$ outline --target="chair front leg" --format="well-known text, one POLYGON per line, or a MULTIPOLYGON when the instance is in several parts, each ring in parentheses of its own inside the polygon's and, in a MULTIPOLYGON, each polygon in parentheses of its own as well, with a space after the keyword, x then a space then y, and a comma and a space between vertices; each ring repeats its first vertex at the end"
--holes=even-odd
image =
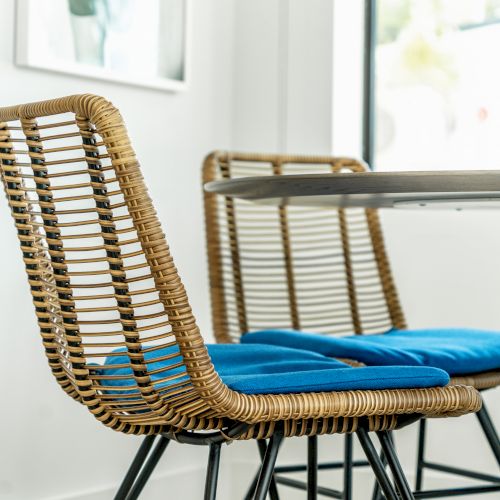
POLYGON ((343 480, 343 500, 352 500, 352 482, 353 460, 353 435, 349 433, 345 435, 344 450, 343 480))
POLYGON ((215 500, 217 488, 220 459, 221 447, 221 443, 211 443, 209 447, 209 455, 208 459, 206 481, 205 485, 204 500, 215 500))
POLYGON ((422 418, 419 423, 418 440, 418 446, 416 472, 415 491, 422 491, 425 457, 425 450, 426 430, 426 426, 427 420, 424 418, 422 418))
MULTIPOLYGON (((258 480, 259 480, 260 468, 259 468, 255 475, 245 496, 243 500, 252 500, 256 487, 258 480)), ((280 500, 278 492, 277 485, 274 474, 273 475, 269 490, 269 494, 272 500, 280 500)), ((258 446, 260 457, 262 462, 264 459, 267 447, 266 440, 261 439, 256 441, 258 446)))
POLYGON ((155 435, 149 435, 144 438, 128 470, 126 475, 121 484, 113 500, 124 500, 129 492, 137 477, 152 447, 157 436, 155 435))
MULTIPOLYGON (((271 500, 280 500, 274 473, 273 473, 269 489, 269 495, 271 500)), ((267 449, 267 445, 265 440, 258 440, 258 444, 260 456, 262 462, 264 460, 266 451, 267 449)), ((255 479, 258 480, 259 473, 255 479)))
POLYGON ((375 475, 377 481, 387 500, 398 500, 398 495, 391 482, 383 464, 370 438, 366 429, 360 427, 356 432, 361 445, 369 463, 375 475))
POLYGON ((265 500, 270 487, 271 482, 273 478, 273 473, 279 449, 283 436, 281 433, 276 433, 271 437, 267 447, 261 468, 254 495, 253 500, 265 500))
POLYGON ((244 500, 252 500, 259 477, 260 469, 259 469, 256 474, 255 474, 244 498, 244 500))
POLYGON ((484 401, 482 407, 476 414, 483 431, 486 437, 499 466, 500 466, 500 441, 499 437, 492 420, 486 408, 484 401))
MULTIPOLYGON (((375 482, 372 494, 372 500, 383 500, 382 492, 381 491, 380 485, 377 480, 375 482)), ((387 461, 384 453, 382 452, 381 451, 380 458, 385 470, 385 468, 387 464, 387 461)))
POLYGON ((137 479, 133 485, 129 493, 125 498, 128 500, 137 500, 146 484, 161 458, 170 441, 171 440, 162 435, 151 453, 147 461, 141 471, 137 479))
POLYGON ((405 475, 402 469, 392 440, 388 432, 377 432, 377 435, 381 444, 383 451, 394 478, 398 490, 402 499, 405 500, 414 500, 414 496, 409 485, 405 475))
POLYGON ((318 492, 318 444, 317 435, 307 437, 307 500, 317 500, 318 492))

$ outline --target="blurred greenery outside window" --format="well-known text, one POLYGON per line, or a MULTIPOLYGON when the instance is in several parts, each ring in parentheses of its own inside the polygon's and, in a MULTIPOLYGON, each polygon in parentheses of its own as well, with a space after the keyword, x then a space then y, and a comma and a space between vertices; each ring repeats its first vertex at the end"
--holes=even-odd
POLYGON ((483 169, 500 169, 500 66, 497 62, 497 52, 500 45, 500 0, 377 0, 377 43, 375 51, 376 82, 375 87, 375 168, 382 170, 483 169))

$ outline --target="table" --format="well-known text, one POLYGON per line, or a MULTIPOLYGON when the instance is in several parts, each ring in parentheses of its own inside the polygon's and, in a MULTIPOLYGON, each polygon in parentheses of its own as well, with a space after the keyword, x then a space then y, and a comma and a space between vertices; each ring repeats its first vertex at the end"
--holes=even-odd
POLYGON ((341 208, 352 207, 383 208, 450 208, 460 210, 466 208, 500 208, 500 171, 486 170, 476 171, 437 171, 336 173, 246 177, 209 182, 205 186, 205 191, 236 198, 251 200, 260 204, 273 205, 324 206, 341 208))

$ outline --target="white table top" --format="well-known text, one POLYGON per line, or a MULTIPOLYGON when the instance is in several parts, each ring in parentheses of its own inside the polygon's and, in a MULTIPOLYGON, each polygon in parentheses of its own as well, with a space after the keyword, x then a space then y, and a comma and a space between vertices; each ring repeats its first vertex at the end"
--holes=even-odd
POLYGON ((340 208, 351 207, 384 208, 444 208, 448 209, 479 208, 500 208, 500 171, 476 171, 365 172, 361 173, 319 174, 248 177, 215 181, 205 184, 205 191, 232 197, 249 200, 268 205, 327 206, 340 208))

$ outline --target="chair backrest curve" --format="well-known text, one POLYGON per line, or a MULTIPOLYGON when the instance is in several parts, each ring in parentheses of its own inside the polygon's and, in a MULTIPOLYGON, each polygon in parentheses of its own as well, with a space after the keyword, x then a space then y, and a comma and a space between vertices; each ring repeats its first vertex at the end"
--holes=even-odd
MULTIPOLYGON (((218 342, 238 342, 239 337, 250 331, 273 328, 290 328, 328 334, 370 333, 381 332, 392 327, 405 328, 405 322, 392 275, 376 210, 266 206, 205 192, 206 232, 214 331, 218 342)), ((203 182, 240 177, 290 174, 360 172, 367 170, 363 163, 352 158, 243 153, 218 151, 207 156, 203 166, 203 182)))
POLYGON ((144 182, 123 121, 118 110, 101 96, 76 95, 53 100, 0 108, 0 158, 2 179, 19 238, 45 351, 54 376, 65 391, 83 404, 106 425, 127 432, 147 432, 148 423, 160 422, 185 427, 193 426, 191 414, 199 418, 214 412, 206 402, 213 390, 219 393, 225 389, 211 363, 144 182), (107 370, 116 369, 117 349, 128 353, 128 362, 121 364, 121 375, 107 375, 107 370), (125 378, 133 382, 129 387, 120 387, 112 383, 125 378), (163 362, 159 380, 151 381, 154 370, 158 380, 158 360, 163 362))

